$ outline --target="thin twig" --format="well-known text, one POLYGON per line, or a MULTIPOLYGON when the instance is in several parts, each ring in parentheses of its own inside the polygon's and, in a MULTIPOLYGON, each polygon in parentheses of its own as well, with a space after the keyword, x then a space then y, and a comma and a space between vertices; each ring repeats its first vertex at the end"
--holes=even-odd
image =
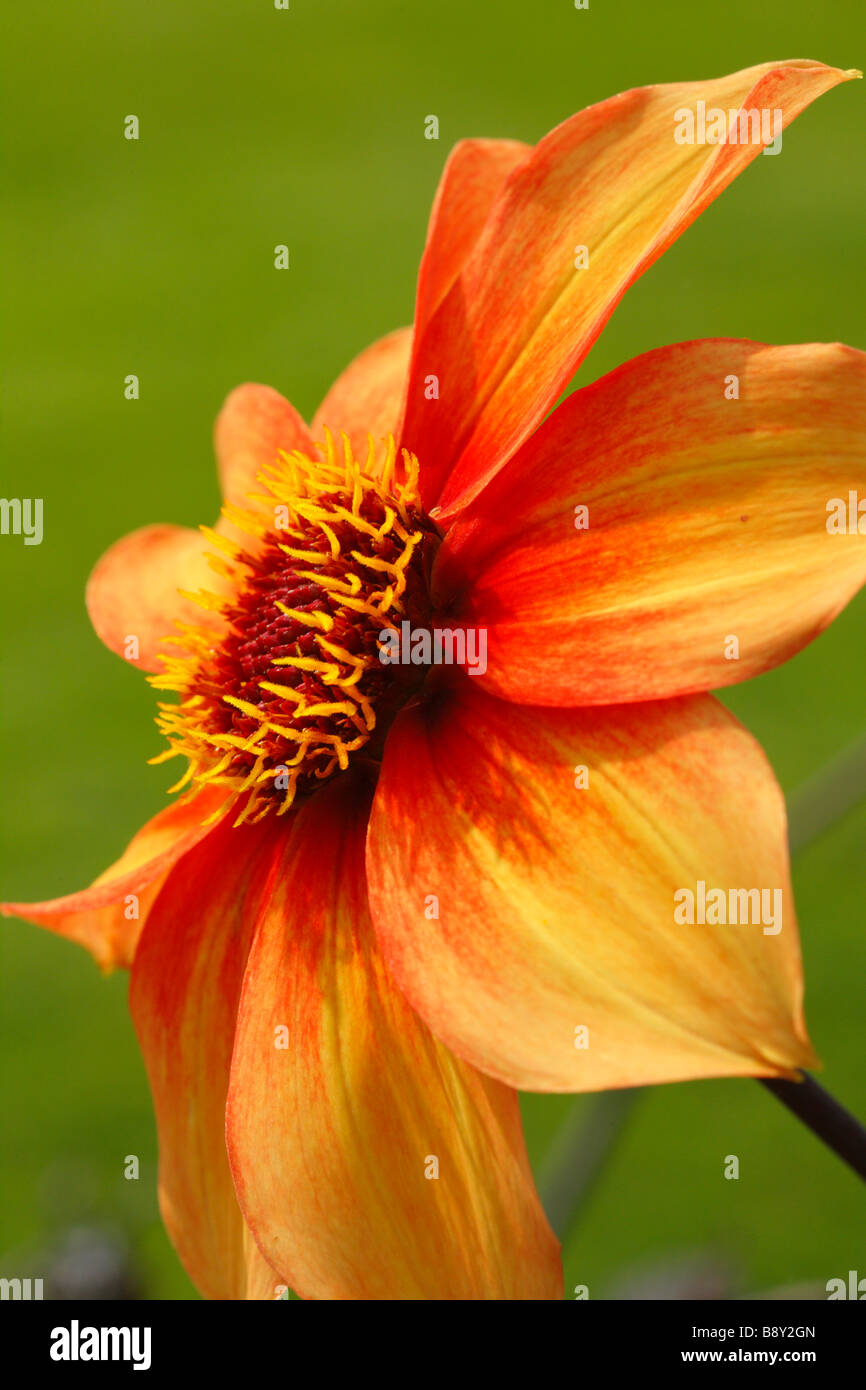
POLYGON ((866 1129, 840 1104, 811 1077, 801 1072, 802 1081, 761 1078, 762 1084, 862 1178, 866 1181, 866 1129))

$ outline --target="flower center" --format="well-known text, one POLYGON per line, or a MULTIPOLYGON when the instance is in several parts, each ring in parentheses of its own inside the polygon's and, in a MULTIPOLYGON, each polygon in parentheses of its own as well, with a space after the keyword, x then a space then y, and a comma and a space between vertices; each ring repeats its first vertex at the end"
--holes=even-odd
POLYGON ((298 796, 308 794, 348 765, 350 756, 366 748, 368 757, 379 751, 383 730, 426 672, 386 664, 379 658, 387 634, 405 621, 424 627, 431 614, 426 582, 439 533, 418 506, 418 460, 403 450, 403 479, 398 481, 395 442, 389 437, 380 460, 371 436, 365 465, 358 464, 345 435, 341 452, 327 429, 320 459, 284 454, 257 476, 266 491, 250 496, 250 511, 226 505, 223 516, 247 538, 241 543, 203 527, 202 531, 220 553, 207 558, 225 582, 226 594, 186 594, 215 616, 215 628, 177 624, 180 634, 164 639, 181 648, 181 654, 161 657, 166 671, 150 678, 156 688, 178 692, 180 704, 161 704, 157 724, 171 746, 153 762, 184 755, 188 768, 172 792, 191 783, 225 785, 228 799, 245 798, 234 824, 286 812, 298 796))

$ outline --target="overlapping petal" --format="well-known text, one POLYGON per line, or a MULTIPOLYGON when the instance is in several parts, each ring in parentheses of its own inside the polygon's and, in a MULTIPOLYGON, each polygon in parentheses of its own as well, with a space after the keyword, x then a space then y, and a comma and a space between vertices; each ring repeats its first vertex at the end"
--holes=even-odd
POLYGON ((706 340, 651 351, 568 398, 459 519, 440 551, 434 583, 453 620, 487 629, 487 669, 479 681, 498 695, 526 703, 583 705, 664 697, 720 687, 755 675, 787 659, 824 629, 866 580, 866 542, 849 524, 849 493, 866 500, 866 354, 836 344, 775 347, 734 340, 706 340), (828 503, 844 501, 845 533, 828 530, 828 503))
POLYGON ((855 74, 804 60, 760 65, 716 80, 633 89, 578 113, 547 135, 508 178, 463 269, 415 346, 402 442, 421 458, 425 504, 449 519, 479 491, 540 423, 574 373, 624 292, 761 150, 760 143, 677 143, 677 113, 704 101, 708 109, 779 112, 785 126, 819 95, 855 74), (424 391, 429 375, 438 376, 438 399, 424 391), (587 268, 576 248, 587 248, 587 268))
POLYGON ((205 557, 210 546, 198 530, 172 525, 157 524, 143 527, 121 538, 103 555, 90 575, 86 590, 86 605, 95 631, 108 648, 141 669, 153 672, 162 669, 158 653, 166 650, 164 639, 176 632, 175 621, 219 629, 219 619, 179 592, 220 591, 221 581, 205 557))
MULTIPOLYGON (((415 314, 414 333, 420 332, 453 284, 480 233, 494 201, 509 173, 528 155, 530 147, 520 142, 507 140, 464 140, 455 145, 447 159, 431 212, 425 249, 420 265, 415 314)), ((326 424, 333 431, 344 431, 349 437, 357 458, 366 457, 368 432, 377 440, 390 433, 399 433, 406 392, 414 328, 401 328, 374 342, 351 362, 327 393, 313 420, 310 433, 318 440, 326 424)))
POLYGON ((206 788, 188 800, 168 805, 138 831, 120 859, 83 891, 49 901, 33 903, 4 903, 0 907, 4 915, 19 916, 87 948, 104 970, 131 965, 136 946, 150 910, 174 865, 214 828, 205 824, 225 799, 219 788, 206 788))
POLYGON ((241 1207, 269 1263, 304 1297, 348 1299, 561 1298, 561 1274, 556 1245, 536 1198, 525 1154, 516 1095, 450 1055, 412 1012, 385 972, 369 922, 363 861, 369 790, 351 774, 312 797, 294 819, 274 881, 273 896, 263 905, 249 959, 239 1015, 227 1114, 229 1148, 241 1207))
POLYGON ((298 412, 279 392, 265 385, 248 383, 235 388, 225 400, 215 423, 214 440, 222 496, 228 502, 242 508, 247 507, 246 493, 260 490, 255 477, 264 464, 273 464, 280 450, 291 452, 297 449, 309 456, 313 451, 310 431, 298 412))
POLYGON ((321 439, 325 425, 333 432, 342 431, 349 436, 356 458, 366 460, 369 432, 377 442, 384 436, 397 433, 405 393, 412 340, 412 328, 401 328, 375 342, 351 362, 327 393, 313 420, 311 431, 316 440, 321 439))
MULTIPOLYGON (((220 615, 184 596, 202 591, 219 596, 227 591, 227 583, 206 557, 213 551, 199 531, 175 525, 148 525, 120 539, 101 558, 88 580, 86 600, 93 627, 105 644, 132 664, 150 672, 163 669, 158 653, 167 650, 164 639, 175 633, 175 622, 222 631, 220 615), (129 638, 137 640, 137 656, 129 638)), ((275 389, 247 383, 229 394, 216 421, 214 440, 223 499, 235 506, 248 507, 247 494, 260 488, 255 477, 264 464, 274 463, 279 450, 314 453, 310 432, 296 410, 275 389)), ((233 525, 221 517, 215 529, 232 533, 233 525)))
POLYGON ((432 207, 424 252, 420 263, 415 310, 415 333, 420 337, 433 314, 458 277, 479 237, 492 207, 507 178, 530 154, 531 146, 512 140, 466 139, 455 144, 448 156, 432 207))
POLYGON ((189 1274, 206 1298, 273 1297, 277 1278, 253 1248, 236 1199, 225 1146, 225 1105, 238 999, 258 902, 268 892, 275 861, 275 835, 263 828, 233 827, 230 818, 189 854, 168 879, 150 915, 132 970, 130 1005, 153 1096, 159 1139, 159 1197, 164 1223, 189 1274))
POLYGON ((243 1242, 245 1259, 243 1288, 238 1290, 236 1297, 248 1301, 275 1301, 287 1297, 288 1287, 264 1259, 248 1227, 243 1223, 243 1242))
POLYGON ((590 1090, 722 1075, 784 1075, 814 1060, 802 1021, 800 954, 789 879, 783 798, 758 744, 710 696, 592 710, 553 710, 512 705, 488 696, 463 677, 426 704, 402 711, 390 732, 370 825, 368 871, 371 912, 387 964, 407 997, 441 1040, 474 1065, 516 1087, 541 1090, 590 1090), (763 914, 761 923, 679 925, 675 918, 676 892, 690 890, 699 917, 700 882, 711 890, 767 889, 766 903, 735 908, 763 914), (767 921, 779 907, 781 931, 767 921), (431 900, 439 916, 428 921, 431 900))

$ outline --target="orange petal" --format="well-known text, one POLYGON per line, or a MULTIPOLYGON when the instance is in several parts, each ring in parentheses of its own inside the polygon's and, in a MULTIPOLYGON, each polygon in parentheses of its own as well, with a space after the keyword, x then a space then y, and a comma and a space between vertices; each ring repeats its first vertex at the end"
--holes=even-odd
POLYGON ((725 1075, 787 1075, 814 1061, 802 1020, 800 951, 789 878, 783 798, 759 746, 711 696, 595 710, 553 710, 512 705, 484 694, 466 677, 425 706, 403 710, 390 731, 370 825, 368 871, 371 912, 387 963, 406 996, 442 1041, 474 1065, 514 1086, 532 1090, 581 1091, 725 1075), (700 883, 710 890, 766 889, 766 911, 754 925, 677 924, 678 890, 691 891, 699 915, 700 883))
POLYGON ((178 590, 221 592, 222 581, 206 560, 208 543, 198 530, 158 523, 141 528, 121 538, 105 552, 90 575, 86 590, 86 603, 94 629, 105 645, 140 669, 154 671, 163 669, 158 654, 166 637, 173 634, 175 620, 199 627, 219 627, 218 617, 182 596, 178 590), (129 639, 137 639, 137 651, 129 639))
POLYGON ((705 102, 707 109, 779 112, 785 125, 824 91, 855 75, 805 60, 757 66, 717 80, 635 89, 580 112, 546 136, 507 181, 464 268, 416 346, 402 442, 420 457, 426 506, 437 504, 448 519, 470 500, 535 429, 565 387, 626 289, 761 150, 761 144, 680 144, 673 136, 683 125, 677 114, 705 102), (431 373, 439 377, 438 399, 427 399, 424 382, 431 373), (578 266, 580 247, 587 248, 588 268, 578 266))
MULTIPOLYGON (((415 315, 415 333, 420 332, 457 277, 479 235, 491 207, 508 174, 529 152, 530 147, 516 141, 464 140, 451 150, 435 197, 419 273, 415 315)), ((399 435, 408 377, 414 329, 404 328, 392 332, 361 353, 337 379, 317 411, 311 429, 317 439, 325 427, 346 432, 357 457, 366 457, 368 431, 377 440, 390 433, 399 435)))
POLYGON ((0 907, 4 915, 18 916, 86 947, 104 970, 131 965, 137 942, 152 907, 172 867, 214 828, 203 824, 225 798, 218 788, 206 788, 188 801, 173 803, 161 811, 137 833, 119 860, 95 880, 89 889, 50 901, 35 903, 4 903, 0 907))
POLYGON ((211 1299, 272 1298, 277 1279, 252 1248, 235 1196, 225 1145, 225 1105, 238 999, 258 897, 265 890, 274 857, 275 834, 260 827, 233 827, 227 819, 169 877, 141 940, 132 971, 130 1005, 153 1096, 159 1140, 159 1197, 163 1218, 183 1264, 201 1292, 211 1299))
POLYGON ((465 597, 451 609, 450 619, 487 629, 487 673, 476 678, 493 692, 521 702, 579 705, 664 697, 714 688, 751 677, 787 659, 824 629, 866 580, 866 546, 860 533, 828 534, 830 499, 844 499, 846 525, 851 491, 866 501, 866 354, 837 345, 773 347, 730 339, 679 344, 648 353, 568 398, 461 517, 440 551, 436 582, 443 596, 462 587, 465 597), (575 506, 588 507, 588 529, 575 529, 575 506), (740 398, 726 399, 725 390, 736 377, 740 398))
MULTIPOLYGON (((170 525, 149 525, 121 539, 102 556, 87 583, 87 606, 96 632, 109 648, 144 670, 162 670, 158 654, 164 638, 173 634, 175 621, 220 632, 222 626, 219 615, 182 596, 178 591, 224 593, 229 585, 207 560, 208 544, 197 530, 170 525), (138 656, 128 656, 130 636, 138 640, 138 656)), ((279 450, 314 452, 308 429, 292 406, 277 392, 266 386, 244 385, 229 394, 215 424, 215 444, 222 491, 227 502, 247 507, 246 494, 256 488, 256 475, 263 464, 273 462, 279 450)), ((220 517, 216 530, 232 532, 232 525, 220 517)))
POLYGON ((322 1299, 439 1299, 562 1298, 562 1279, 557 1246, 539 1205, 527 1163, 516 1095, 450 1055, 418 1020, 390 981, 377 950, 368 915, 363 860, 369 791, 348 777, 321 791, 304 806, 293 823, 251 950, 239 1015, 227 1113, 227 1135, 239 1201, 266 1259, 302 1297, 322 1299))
POLYGON ((315 415, 311 428, 314 438, 321 439, 325 424, 334 432, 343 431, 349 436, 356 457, 362 460, 367 456, 369 431, 378 442, 383 436, 397 433, 407 378, 412 339, 412 328, 401 328, 378 340, 354 359, 332 386, 315 415))
POLYGON ((255 384, 244 384, 232 391, 226 399, 215 423, 214 440, 221 488, 224 500, 241 507, 247 507, 246 494, 257 489, 256 477, 263 465, 273 463, 281 449, 287 452, 298 450, 308 455, 314 452, 312 439, 307 426, 293 406, 278 392, 271 387, 255 384))
POLYGON ((509 140, 466 139, 456 144, 448 156, 433 203, 425 247, 420 266, 416 299, 415 330, 419 336, 460 273, 478 239, 493 205, 507 178, 530 154, 531 147, 521 142, 509 140))
POLYGON ((238 1290, 237 1297, 249 1301, 276 1301, 286 1296, 288 1287, 267 1263, 258 1248, 248 1227, 243 1222, 243 1242, 245 1266, 243 1288, 238 1290))

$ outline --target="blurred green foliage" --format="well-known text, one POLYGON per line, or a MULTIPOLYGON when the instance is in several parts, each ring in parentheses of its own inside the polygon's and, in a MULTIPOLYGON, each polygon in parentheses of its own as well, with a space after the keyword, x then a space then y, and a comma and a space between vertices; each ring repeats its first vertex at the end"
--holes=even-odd
MULTIPOLYGON (((768 59, 810 56, 848 68, 866 62, 862 0, 793 7, 784 0, 736 0, 710 11, 679 3, 597 0, 581 12, 569 0, 295 1, 283 12, 267 0, 79 0, 73 7, 36 0, 8 11, 3 90, 5 141, 3 494, 45 498, 45 541, 39 548, 4 539, 0 559, 6 601, 2 718, 4 895, 42 899, 89 883, 160 803, 169 777, 144 762, 157 749, 151 689, 92 636, 81 597, 92 562, 119 534, 150 521, 211 522, 219 506, 209 436, 222 396, 244 379, 270 382, 309 416, 336 373, 370 340, 411 319, 415 275, 432 195, 449 145, 467 134, 535 139, 578 108, 636 84, 715 76, 768 59), (272 247, 291 245, 291 272, 273 272, 272 247), (123 378, 140 375, 141 400, 124 401, 123 378), (140 141, 122 139, 123 118, 140 116, 140 141), (426 114, 439 115, 440 141, 422 138, 426 114)), ((2 931, 2 1251, 32 1249, 84 1217, 128 1231, 148 1297, 195 1297, 159 1225, 155 1200, 156 1145, 150 1103, 119 976, 103 981, 84 953, 29 926, 8 922, 2 931), (123 1181, 123 1156, 142 1156, 142 1181, 123 1181)), ((645 1096, 566 1253, 566 1288, 585 1282, 595 1298, 632 1263, 704 1246, 728 1252, 748 1289, 864 1269, 866 1203, 855 1178, 751 1081, 661 1087, 645 1096), (722 1180, 723 1155, 740 1155, 741 1180, 722 1180)), ((704 336, 746 336, 774 342, 842 339, 863 348, 864 89, 855 82, 824 97, 786 132, 782 157, 758 160, 627 295, 580 375, 585 382, 653 345, 704 336)), ((804 853, 794 869, 807 970, 807 1011, 830 1089, 855 1110, 866 1111, 863 1051, 863 910, 866 900, 865 807, 804 853)), ((829 632, 787 666, 724 697, 764 744, 788 792, 863 731, 866 598, 861 594, 829 632)), ((532 1160, 540 1163, 563 1116, 585 1098, 528 1097, 524 1106, 532 1160)))

